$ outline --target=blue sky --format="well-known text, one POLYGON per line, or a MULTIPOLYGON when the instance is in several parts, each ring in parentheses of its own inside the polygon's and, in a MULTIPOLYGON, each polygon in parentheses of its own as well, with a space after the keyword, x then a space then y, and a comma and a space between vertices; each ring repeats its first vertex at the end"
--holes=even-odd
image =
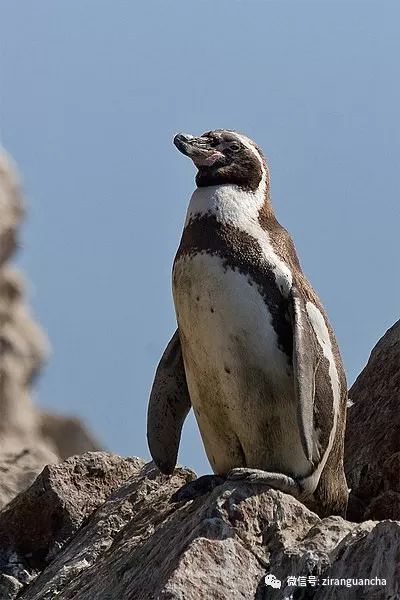
MULTIPOLYGON (((2 0, 0 30, 0 124, 3 143, 21 167, 29 206, 18 262, 29 276, 32 306, 51 339, 53 355, 35 391, 42 406, 82 416, 108 448, 124 454, 148 456, 145 433, 147 399, 157 361, 175 327, 170 280, 171 264, 178 244, 187 203, 194 186, 194 167, 174 149, 170 141, 177 130, 198 133, 217 127, 235 128, 254 138, 264 149, 271 167, 273 201, 279 221, 293 234, 303 267, 323 300, 338 336, 350 385, 364 364, 374 343, 399 316, 400 280, 398 276, 400 121, 399 34, 399 2, 342 2, 187 0, 134 2, 90 0, 26 3, 2 0)), ((179 461, 204 473, 209 470, 194 422, 190 419, 184 431, 179 461)))

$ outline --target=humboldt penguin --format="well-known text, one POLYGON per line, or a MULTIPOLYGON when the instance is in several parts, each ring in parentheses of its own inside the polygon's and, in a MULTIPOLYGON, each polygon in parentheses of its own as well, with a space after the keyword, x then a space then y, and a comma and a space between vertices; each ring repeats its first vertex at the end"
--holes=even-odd
POLYGON ((163 473, 172 474, 176 463, 182 425, 192 406, 209 461, 217 480, 239 480, 266 485, 291 494, 321 515, 345 515, 348 493, 343 466, 343 451, 347 396, 346 378, 335 336, 320 300, 302 271, 291 236, 275 217, 270 198, 270 175, 263 153, 252 140, 232 130, 218 129, 199 136, 177 134, 173 144, 197 166, 196 188, 191 197, 181 240, 173 265, 173 295, 178 326, 158 365, 150 397, 148 412, 148 442, 153 459, 163 473))

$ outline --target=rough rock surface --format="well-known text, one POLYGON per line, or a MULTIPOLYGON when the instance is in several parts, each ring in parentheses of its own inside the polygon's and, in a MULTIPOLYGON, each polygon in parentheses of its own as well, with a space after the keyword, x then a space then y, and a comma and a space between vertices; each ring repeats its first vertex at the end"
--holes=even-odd
POLYGON ((22 275, 8 263, 17 246, 19 225, 24 214, 24 204, 16 170, 10 158, 0 148, 0 507, 32 481, 44 465, 73 454, 98 449, 98 445, 78 421, 70 418, 42 413, 32 402, 31 386, 49 352, 49 346, 46 337, 32 316, 26 302, 25 286, 22 275))
POLYGON ((348 517, 356 520, 389 518, 400 520, 400 320, 385 333, 373 350, 366 366, 357 379, 349 392, 349 397, 354 404, 348 411, 348 418, 345 447, 345 466, 347 479, 351 492, 348 517))
POLYGON ((57 455, 53 454, 47 449, 44 451, 38 448, 32 449, 24 449, 19 452, 0 452, 0 509, 3 507, 21 491, 30 486, 36 478, 39 472, 48 464, 57 462, 59 459, 57 455))
POLYGON ((106 497, 130 476, 138 471, 143 463, 137 459, 125 458, 101 452, 72 457, 61 463, 46 466, 31 486, 16 497, 0 512, 0 545, 3 561, 8 562, 10 557, 16 554, 27 567, 33 569, 42 569, 77 530, 84 519, 105 501, 106 497))
POLYGON ((352 523, 337 517, 321 519, 293 498, 278 491, 231 482, 222 484, 210 493, 191 502, 174 504, 170 502, 171 495, 195 476, 191 470, 177 469, 172 477, 162 476, 152 463, 145 465, 138 459, 127 459, 103 453, 89 453, 44 470, 34 484, 0 512, 0 566, 0 589, 9 589, 3 599, 38 600, 146 600, 161 598, 173 600, 290 598, 348 600, 356 598, 383 600, 399 598, 398 548, 400 543, 400 523, 392 521, 352 523), (349 579, 369 579, 373 577, 385 578, 387 584, 348 586, 349 579), (307 587, 289 585, 288 575, 312 577, 307 587), (269 573, 282 581, 279 590, 266 586, 263 579, 269 573), (324 585, 327 579, 348 580, 336 585, 324 585))

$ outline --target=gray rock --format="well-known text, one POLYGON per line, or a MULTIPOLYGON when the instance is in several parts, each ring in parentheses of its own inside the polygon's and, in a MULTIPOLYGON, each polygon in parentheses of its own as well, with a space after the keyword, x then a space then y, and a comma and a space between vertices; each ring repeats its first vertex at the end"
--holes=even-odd
POLYGON ((144 464, 139 459, 123 458, 115 455, 98 452, 70 458, 64 462, 47 466, 31 486, 11 501, 0 513, 0 556, 3 564, 13 567, 7 574, 21 573, 21 569, 26 568, 31 574, 40 571, 51 560, 78 529, 82 523, 108 496, 144 464), (19 566, 17 570, 13 566, 16 562, 19 566))
POLYGON ((25 448, 18 452, 0 452, 0 509, 2 508, 20 492, 24 490, 32 484, 45 465, 58 462, 58 457, 47 448, 38 445, 34 448, 25 448))
POLYGON ((316 599, 331 600, 352 600, 356 599, 386 600, 398 600, 400 596, 399 549, 400 545, 400 523, 391 521, 374 522, 369 521, 353 529, 342 541, 336 549, 331 566, 324 574, 325 578, 331 581, 337 580, 344 582, 361 580, 364 582, 371 581, 362 585, 349 584, 331 585, 319 590, 316 599), (376 578, 382 580, 380 584, 371 582, 376 578))
POLYGON ((16 598, 23 587, 23 584, 19 582, 16 578, 8 575, 2 574, 0 577, 0 596, 1 600, 13 600, 16 598))
POLYGON ((354 404, 348 411, 345 447, 345 467, 348 484, 351 489, 348 514, 348 518, 360 521, 367 519, 400 519, 400 341, 400 320, 388 330, 374 348, 367 364, 350 390, 349 395, 354 404))
MULTIPOLYGON (((399 575, 396 571, 400 524, 393 521, 354 523, 335 517, 321 519, 291 496, 269 489, 230 482, 218 486, 210 493, 187 503, 170 503, 171 496, 183 485, 195 476, 191 470, 177 469, 171 477, 164 476, 151 464, 146 465, 132 458, 132 471, 124 481, 101 491, 102 476, 94 475, 97 482, 84 492, 88 474, 87 458, 90 454, 57 465, 57 494, 48 496, 47 510, 50 515, 55 505, 57 515, 63 505, 62 524, 55 531, 45 527, 46 547, 52 550, 44 562, 32 509, 22 516, 24 539, 31 539, 30 579, 18 597, 22 600, 89 600, 214 599, 311 598, 383 600, 398 598, 399 575), (349 580, 375 577, 386 580, 386 585, 360 585, 349 580), (273 575, 282 582, 279 589, 265 586, 265 575, 273 575), (292 585, 289 576, 311 578, 308 586, 292 585), (79 522, 70 530, 68 544, 63 543, 65 527, 69 528, 75 517, 79 522), (84 503, 82 494, 92 496, 95 489, 100 502, 84 503), (71 464, 76 475, 71 478, 71 464)), ((21 518, 19 504, 15 501, 8 506, 8 524, 21 518)), ((107 463, 107 454, 101 454, 104 467, 107 463)), ((20 538, 14 535, 14 548, 20 538)), ((112 465, 116 457, 109 457, 112 465)))

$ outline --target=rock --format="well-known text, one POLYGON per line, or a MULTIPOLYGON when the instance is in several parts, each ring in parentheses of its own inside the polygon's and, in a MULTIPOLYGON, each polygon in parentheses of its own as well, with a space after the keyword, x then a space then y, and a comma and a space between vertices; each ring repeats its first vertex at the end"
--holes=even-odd
POLYGON ((17 230, 24 211, 24 206, 18 178, 15 167, 10 157, 0 148, 0 213, 1 217, 0 222, 0 266, 12 255, 16 248, 17 230))
POLYGON ((3 600, 13 600, 16 598, 23 587, 23 584, 21 583, 15 578, 11 576, 2 574, 0 577, 0 598, 3 600))
POLYGON ((15 167, 5 152, 0 150, 0 506, 26 487, 42 469, 45 464, 54 462, 56 456, 61 458, 91 450, 98 450, 99 446, 77 419, 42 413, 32 402, 32 385, 49 353, 49 345, 45 334, 32 316, 27 304, 24 280, 21 274, 8 263, 17 245, 18 231, 24 212, 24 203, 15 167))
POLYGON ((399 512, 400 496, 398 492, 388 490, 380 494, 369 503, 362 518, 369 519, 378 519, 376 520, 390 519, 397 520, 399 517, 399 512))
POLYGON ((17 453, 13 452, 0 452, 0 509, 16 496, 20 491, 24 490, 31 485, 45 465, 57 462, 59 458, 49 450, 45 448, 36 447, 32 449, 26 448, 17 453))
POLYGON ((21 493, 0 512, 0 545, 3 563, 12 556, 19 556, 19 563, 26 565, 27 569, 41 570, 70 538, 80 526, 83 520, 105 501, 106 497, 142 466, 142 462, 137 459, 123 458, 115 455, 98 452, 70 458, 64 462, 47 466, 28 489, 21 493))
POLYGON ((146 465, 119 488, 91 516, 70 542, 54 559, 36 581, 27 588, 27 598, 51 599, 61 597, 69 598, 79 593, 79 598, 95 600, 99 593, 105 595, 100 597, 117 599, 143 597, 135 595, 142 585, 148 591, 155 582, 155 573, 161 574, 174 561, 184 545, 186 537, 191 535, 190 529, 192 522, 184 521, 177 506, 169 502, 172 493, 188 481, 194 478, 194 472, 177 469, 172 477, 163 476, 153 465, 146 465), (131 582, 132 570, 139 576, 135 586, 131 582))
POLYGON ((25 288, 22 275, 8 264, 17 244, 18 230, 24 211, 24 204, 16 170, 8 156, 0 150, 0 507, 12 499, 17 493, 30 485, 45 464, 53 462, 57 459, 53 443, 45 440, 39 431, 40 415, 39 410, 33 404, 31 394, 32 383, 48 355, 49 348, 46 336, 33 318, 27 305, 25 288))
MULTIPOLYGON (((171 496, 183 485, 194 478, 194 472, 178 468, 171 477, 163 476, 152 463, 145 465, 138 459, 124 459, 103 453, 89 453, 46 469, 31 488, 14 500, 0 514, 0 540, 7 540, 8 562, 3 572, 24 585, 17 597, 21 600, 150 600, 159 598, 181 600, 254 598, 343 599, 385 600, 399 597, 400 574, 396 571, 398 549, 400 542, 400 523, 392 521, 353 523, 338 517, 320 518, 291 496, 260 486, 253 486, 240 482, 227 482, 192 502, 170 503, 171 496), (265 575, 273 576, 281 582, 279 589, 265 586, 265 575), (307 588, 288 580, 288 576, 310 578, 307 588), (107 478, 107 471, 123 469, 121 481, 111 476, 112 485, 107 478), (350 580, 371 579, 373 576, 383 580, 370 585, 350 580)), ((4 542, 0 541, 1 555, 4 564, 4 542)))
POLYGON ((43 334, 30 315, 29 311, 25 304, 24 290, 20 274, 8 266, 4 266, 0 271, 0 449, 6 451, 13 451, 18 452, 28 446, 33 448, 40 439, 38 431, 38 412, 32 403, 30 387, 33 379, 40 369, 48 351, 47 342, 43 334))
POLYGON ((353 600, 357 598, 376 600, 397 600, 400 596, 400 574, 398 568, 398 556, 400 541, 400 522, 384 521, 380 523, 369 521, 357 527, 343 539, 336 549, 331 567, 324 574, 326 579, 345 582, 340 586, 329 585, 315 595, 315 600, 353 600), (346 585, 349 580, 371 581, 371 583, 360 585, 346 585), (375 578, 379 579, 381 583, 372 583, 375 578))
POLYGON ((400 519, 400 349, 400 320, 388 330, 374 348, 368 362, 349 392, 353 404, 349 410, 345 444, 345 466, 347 479, 351 492, 349 505, 348 518, 359 521, 366 519, 380 519, 385 518, 400 519))
POLYGON ((100 450, 100 444, 95 440, 91 434, 79 419, 47 412, 42 412, 40 416, 40 430, 44 439, 50 441, 54 446, 59 457, 65 459, 76 454, 83 454, 90 451, 96 451, 100 450))

